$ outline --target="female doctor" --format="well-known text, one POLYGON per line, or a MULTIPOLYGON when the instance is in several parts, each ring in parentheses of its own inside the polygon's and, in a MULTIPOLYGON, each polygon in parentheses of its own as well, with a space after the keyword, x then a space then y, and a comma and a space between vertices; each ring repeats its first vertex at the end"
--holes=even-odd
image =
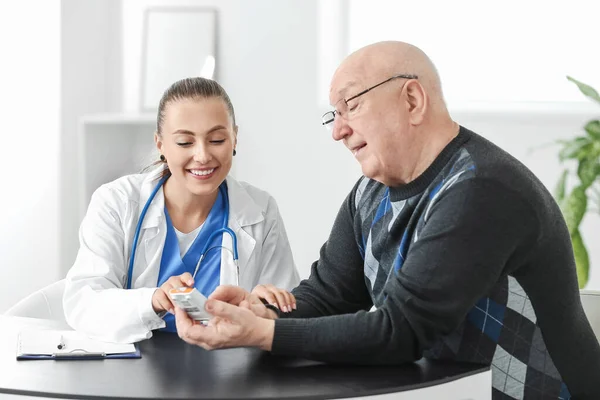
POLYGON ((160 155, 158 167, 148 173, 125 176, 102 186, 93 194, 87 213, 80 227, 80 248, 75 262, 67 276, 63 302, 66 319, 71 327, 97 339, 116 342, 135 342, 151 337, 153 330, 163 328, 169 331, 176 331, 169 289, 184 286, 194 286, 207 297, 219 284, 233 284, 249 290, 256 287, 255 293, 271 302, 276 299, 281 311, 290 311, 295 305, 293 296, 287 292, 297 285, 299 280, 283 223, 274 199, 266 192, 228 176, 236 152, 237 134, 233 105, 223 88, 216 81, 200 78, 189 78, 174 83, 164 94, 159 104, 155 142, 160 155))

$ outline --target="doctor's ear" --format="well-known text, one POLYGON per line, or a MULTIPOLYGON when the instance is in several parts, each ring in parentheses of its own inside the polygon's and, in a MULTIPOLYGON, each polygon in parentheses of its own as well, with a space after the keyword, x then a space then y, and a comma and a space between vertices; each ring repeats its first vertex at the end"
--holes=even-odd
POLYGON ((155 131, 154 136, 155 145, 156 145, 158 151, 160 152, 162 147, 162 139, 160 134, 159 133, 155 131))
POLYGON ((234 145, 233 156, 236 156, 237 152, 235 148, 236 144, 237 146, 237 141, 238 127, 236 124, 234 127, 234 145))

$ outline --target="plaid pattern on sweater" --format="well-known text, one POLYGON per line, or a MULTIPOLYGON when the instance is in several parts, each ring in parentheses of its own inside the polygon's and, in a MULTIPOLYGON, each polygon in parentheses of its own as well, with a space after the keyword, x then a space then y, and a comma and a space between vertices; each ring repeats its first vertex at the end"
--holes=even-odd
MULTIPOLYGON (((442 338, 425 356, 438 359, 450 359, 469 362, 491 364, 493 379, 494 399, 508 398, 515 399, 570 399, 569 393, 549 355, 536 319, 535 312, 526 293, 514 277, 504 275, 493 288, 487 297, 481 298, 467 316, 463 323, 451 334, 442 338)), ((385 298, 384 287, 391 275, 400 271, 412 244, 418 241, 420 230, 426 223, 428 214, 438 198, 457 183, 476 177, 476 167, 468 152, 463 149, 457 153, 425 191, 405 199, 392 201, 390 195, 390 189, 372 180, 363 179, 356 193, 355 205, 361 218, 362 232, 360 250, 364 260, 366 282, 376 306, 381 306, 385 298), (373 196, 380 197, 379 201, 373 202, 373 196), (398 245, 391 245, 390 241, 395 239, 398 245)))

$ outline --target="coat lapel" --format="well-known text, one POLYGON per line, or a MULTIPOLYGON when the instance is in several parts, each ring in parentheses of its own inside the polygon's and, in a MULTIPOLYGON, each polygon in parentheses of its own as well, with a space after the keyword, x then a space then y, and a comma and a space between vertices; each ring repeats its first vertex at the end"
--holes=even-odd
MULTIPOLYGON (((144 219, 141 225, 134 266, 134 277, 133 282, 139 287, 157 284, 163 247, 166 236, 166 224, 164 212, 164 197, 162 186, 157 192, 154 198, 148 208, 144 219)), ((149 198, 151 193, 158 183, 158 174, 150 173, 144 181, 140 190, 140 196, 138 210, 138 215, 140 215, 149 198)))
MULTIPOLYGON (((228 176, 227 181, 230 213, 228 224, 229 228, 233 230, 237 237, 237 242, 239 259, 238 260, 240 272, 240 286, 247 290, 251 290, 251 286, 253 281, 252 277, 247 274, 247 266, 256 245, 256 241, 244 228, 264 221, 264 216, 261 209, 254 201, 245 189, 239 182, 228 176)), ((224 234, 222 243, 223 247, 221 255, 222 262, 221 267, 221 284, 236 284, 236 269, 230 249, 233 249, 232 239, 229 234, 224 234)))

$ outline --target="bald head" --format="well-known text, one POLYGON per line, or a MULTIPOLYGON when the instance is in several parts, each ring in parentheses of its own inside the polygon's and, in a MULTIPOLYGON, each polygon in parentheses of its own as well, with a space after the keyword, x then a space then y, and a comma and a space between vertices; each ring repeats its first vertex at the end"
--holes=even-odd
POLYGON ((365 77, 373 77, 373 81, 382 80, 400 74, 418 75, 418 80, 428 94, 431 105, 438 104, 444 104, 439 75, 434 65, 427 55, 417 47, 407 43, 396 41, 386 41, 372 44, 362 48, 349 55, 341 64, 335 72, 331 87, 341 90, 345 88, 332 84, 337 80, 342 79, 351 84, 355 81, 348 76, 365 77))
POLYGON ((328 118, 332 123, 332 138, 343 142, 360 162, 364 175, 390 186, 411 182, 422 173, 457 134, 459 127, 451 118, 444 102, 438 73, 428 56, 418 48, 407 43, 387 41, 373 44, 360 49, 347 57, 336 70, 331 83, 330 100, 336 111, 328 118), (417 75, 416 79, 398 75, 417 75))

